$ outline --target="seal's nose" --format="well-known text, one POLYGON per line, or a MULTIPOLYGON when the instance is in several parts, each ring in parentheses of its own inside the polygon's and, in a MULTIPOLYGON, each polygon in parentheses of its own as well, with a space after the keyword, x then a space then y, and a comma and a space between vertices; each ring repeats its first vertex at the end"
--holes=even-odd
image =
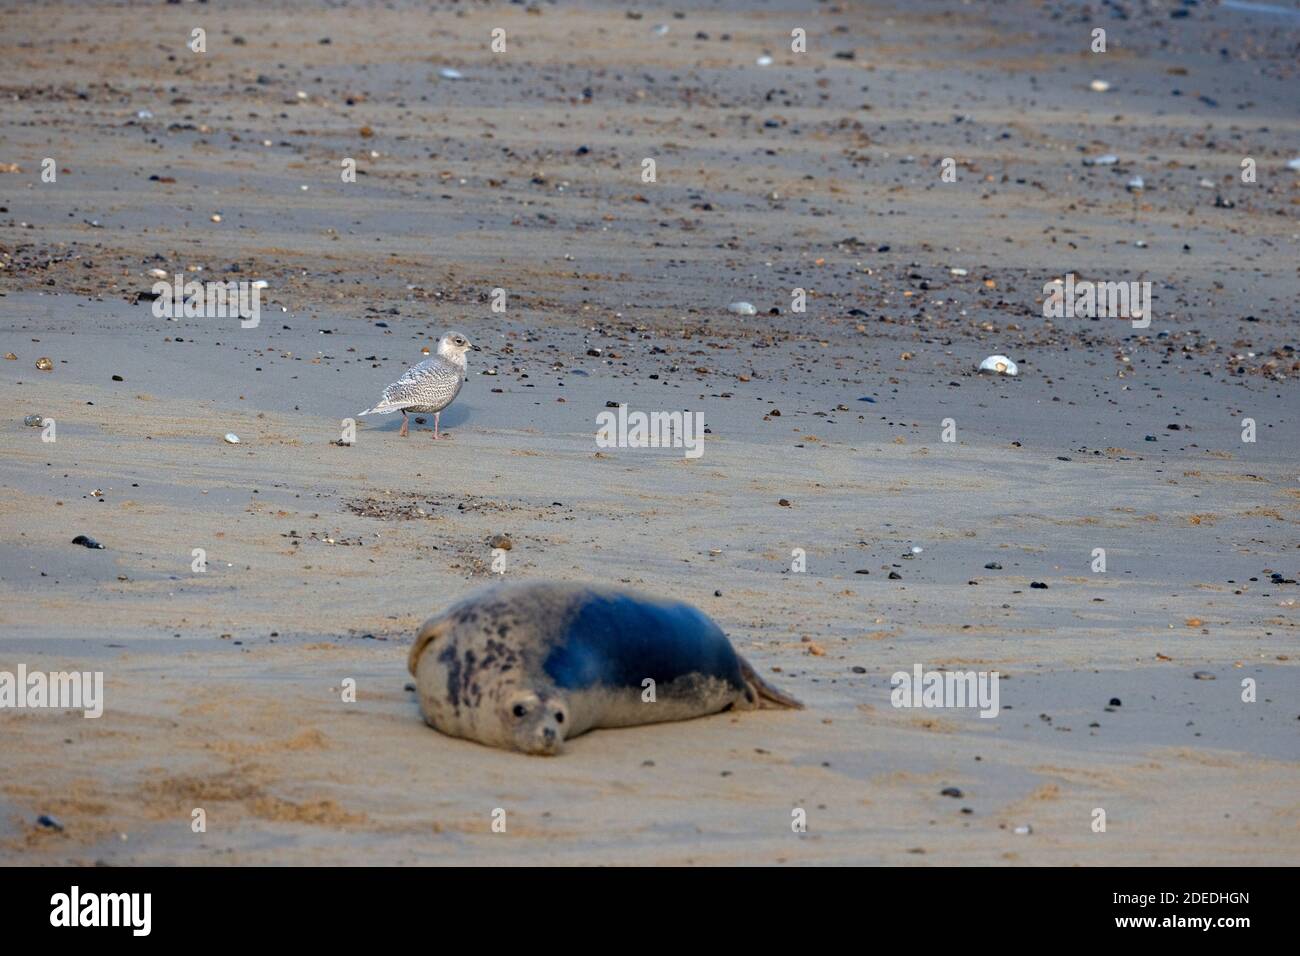
POLYGON ((553 743, 556 739, 556 731, 552 728, 548 727, 543 729, 543 736, 548 743, 553 743))

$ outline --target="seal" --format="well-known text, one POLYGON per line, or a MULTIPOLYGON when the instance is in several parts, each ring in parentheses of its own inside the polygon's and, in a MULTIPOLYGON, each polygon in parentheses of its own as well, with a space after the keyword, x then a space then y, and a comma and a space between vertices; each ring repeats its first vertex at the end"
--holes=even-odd
POLYGON ((730 709, 801 708, 801 703, 763 681, 712 620, 692 606, 614 589, 557 583, 496 585, 471 596, 423 623, 407 658, 426 723, 445 734, 531 754, 556 755, 566 741, 590 730, 689 719, 730 709))

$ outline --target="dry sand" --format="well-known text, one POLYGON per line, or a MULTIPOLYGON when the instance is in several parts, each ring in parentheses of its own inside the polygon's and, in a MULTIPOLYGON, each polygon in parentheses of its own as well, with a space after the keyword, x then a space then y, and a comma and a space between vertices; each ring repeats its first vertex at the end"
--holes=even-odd
POLYGON ((1294 864, 1300 860, 1297 628, 1300 514, 1297 327, 1300 116, 1296 103, 1298 17, 1200 3, 1184 19, 1144 2, 1092 9, 1068 3, 781 3, 696 10, 608 4, 212 5, 6 4, 0 14, 0 169, 0 306, 0 399, 0 670, 104 670, 105 715, 0 709, 0 863, 465 863, 1294 864), (508 577, 620 583, 698 604, 766 675, 809 705, 803 712, 762 712, 587 734, 554 759, 526 757, 443 737, 420 723, 404 655, 421 619, 491 580, 489 537, 509 533, 508 577), (438 443, 419 425, 402 441, 395 418, 362 420, 354 446, 338 446, 341 426, 452 326, 482 345, 438 443), (268 281, 259 324, 152 316, 149 269, 268 281), (916 665, 1000 672, 1002 714, 892 708, 889 675, 916 665), (705 412, 705 452, 595 448, 596 416, 608 403, 705 412), (1087 278, 1153 282, 1153 322, 1042 318, 1042 284, 1072 270, 1087 278), (1018 379, 979 377, 974 367, 995 351, 1020 363, 1018 379), (55 443, 22 422, 31 413, 56 420, 55 443), (1091 27, 1108 28, 1110 53, 1088 53, 1091 27), (809 53, 786 53, 794 26, 808 30, 809 53), (206 27, 207 54, 184 48, 192 26, 206 27), (491 28, 507 30, 507 53, 488 51, 491 28), (357 182, 340 182, 341 158, 358 159, 357 182), (958 159, 958 182, 940 182, 942 158, 958 159), (792 288, 808 289, 807 312, 791 313, 792 288), (658 182, 641 182, 642 158, 656 157, 658 182), (734 299, 753 301, 759 316, 728 314, 734 299), (1257 160, 1257 183, 1239 181, 1245 156, 1257 160), (41 182, 44 156, 57 158, 57 182, 41 182), (807 834, 792 833, 792 809, 807 811, 807 834), (1117 166, 1081 164, 1111 151, 1117 166))

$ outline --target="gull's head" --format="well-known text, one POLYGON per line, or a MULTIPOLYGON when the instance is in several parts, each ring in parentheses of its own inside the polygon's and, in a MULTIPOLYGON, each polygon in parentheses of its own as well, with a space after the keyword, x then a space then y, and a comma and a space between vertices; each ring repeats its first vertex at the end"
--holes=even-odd
POLYGON ((440 357, 461 365, 465 365, 465 355, 470 350, 478 350, 478 346, 473 345, 464 334, 454 331, 449 331, 439 341, 437 353, 440 357))

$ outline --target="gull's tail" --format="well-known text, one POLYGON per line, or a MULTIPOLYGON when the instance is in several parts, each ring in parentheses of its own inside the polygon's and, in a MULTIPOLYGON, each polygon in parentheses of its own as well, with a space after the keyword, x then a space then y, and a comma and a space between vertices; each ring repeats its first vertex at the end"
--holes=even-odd
POLYGON ((381 402, 380 404, 356 414, 359 417, 372 414, 389 414, 396 411, 400 411, 406 406, 402 405, 391 405, 381 402))

